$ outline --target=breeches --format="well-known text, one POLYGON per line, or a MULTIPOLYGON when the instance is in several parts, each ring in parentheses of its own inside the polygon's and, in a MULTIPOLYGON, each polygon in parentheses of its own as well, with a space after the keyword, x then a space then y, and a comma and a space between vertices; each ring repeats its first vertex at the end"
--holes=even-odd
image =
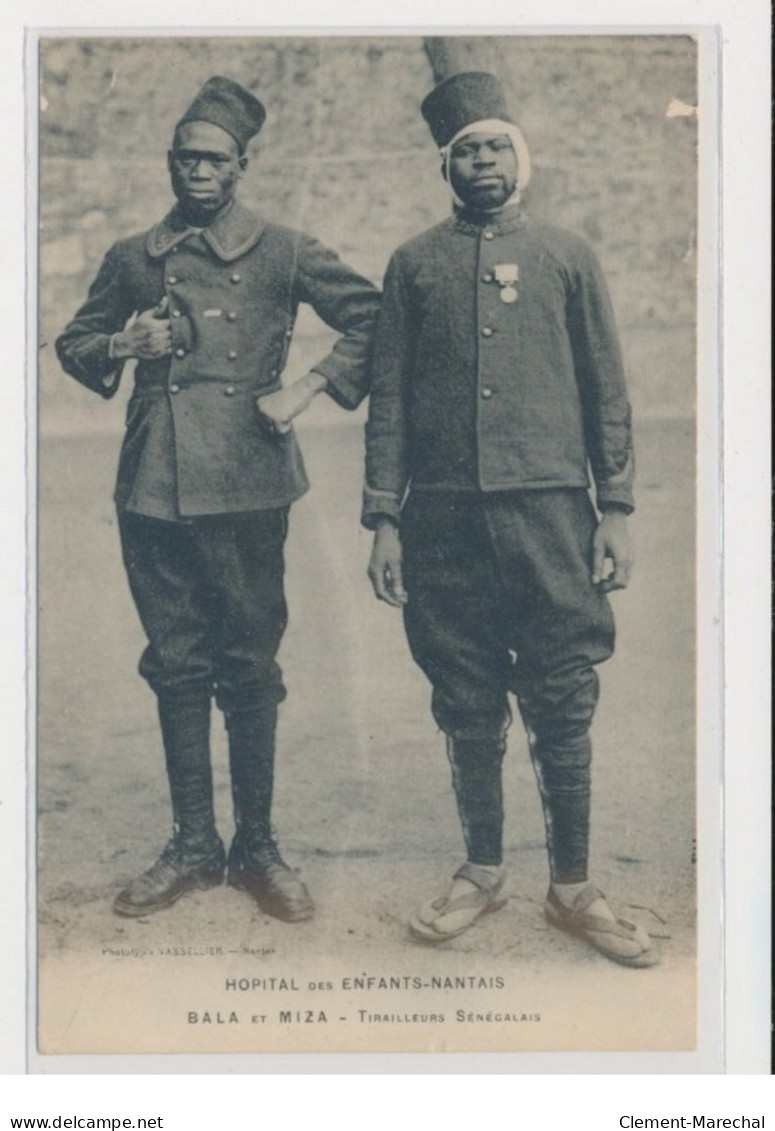
POLYGON ((401 524, 405 584, 410 598, 405 608, 405 624, 412 655, 433 684, 432 711, 440 727, 451 736, 503 732, 509 720, 508 692, 515 691, 527 729, 544 739, 586 733, 597 701, 597 681, 592 667, 613 654, 614 624, 609 602, 591 583, 592 541, 597 519, 584 489, 564 489, 472 495, 416 492, 408 501, 401 524))
POLYGON ((166 522, 119 510, 119 525, 123 558, 131 590, 148 642, 138 669, 157 694, 213 694, 223 711, 248 710, 278 703, 286 696, 276 655, 288 620, 284 591, 284 547, 288 526, 287 507, 246 514, 208 517, 185 523, 166 522))
POLYGON ((608 599, 591 585, 592 540, 597 520, 585 490, 568 489, 472 496, 416 493, 408 502, 401 524, 405 584, 409 598, 403 614, 412 654, 432 683, 432 711, 439 726, 446 732, 453 780, 469 861, 494 865, 501 861, 503 812, 501 782, 504 734, 510 720, 508 692, 515 692, 526 730, 544 809, 551 872, 554 882, 573 883, 586 879, 589 827, 591 749, 588 732, 598 697, 598 680, 593 666, 612 655, 615 629, 608 599))

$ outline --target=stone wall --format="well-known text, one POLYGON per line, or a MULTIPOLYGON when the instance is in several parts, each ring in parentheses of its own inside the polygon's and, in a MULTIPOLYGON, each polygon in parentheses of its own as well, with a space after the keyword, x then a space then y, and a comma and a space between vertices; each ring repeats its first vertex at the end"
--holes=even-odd
MULTIPOLYGON (((40 54, 40 407, 44 431, 120 427, 124 392, 108 406, 61 376, 52 342, 81 300, 112 239, 149 226, 170 203, 165 157, 171 129, 200 85, 212 73, 226 74, 258 92, 270 110, 267 125, 248 151, 252 163, 241 189, 243 201, 274 218, 312 231, 378 282, 392 249, 404 239, 446 215, 450 204, 430 139, 417 107, 434 82, 425 42, 417 37, 347 38, 129 38, 43 39, 40 54)), ((525 204, 532 214, 580 232, 594 245, 608 276, 623 337, 636 413, 651 415, 688 415, 694 408, 696 154, 696 47, 690 37, 500 37, 453 38, 441 41, 452 69, 485 68, 499 72, 512 90, 535 167, 525 204)), ((327 347, 329 333, 309 314, 300 318, 288 375, 299 373, 327 347)), ((316 419, 323 422, 334 409, 316 406, 316 419)))

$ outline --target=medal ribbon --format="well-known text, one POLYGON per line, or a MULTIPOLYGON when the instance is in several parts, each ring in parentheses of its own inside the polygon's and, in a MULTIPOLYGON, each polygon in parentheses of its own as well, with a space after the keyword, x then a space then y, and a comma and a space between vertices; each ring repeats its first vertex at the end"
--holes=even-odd
POLYGON ((511 264, 496 264, 493 269, 495 280, 502 286, 512 285, 517 282, 519 275, 519 269, 517 263, 511 264))
POLYGON ((507 304, 511 304, 517 300, 518 294, 515 285, 519 275, 519 269, 517 264, 496 264, 493 269, 495 279, 499 284, 501 288, 500 295, 501 301, 507 304))

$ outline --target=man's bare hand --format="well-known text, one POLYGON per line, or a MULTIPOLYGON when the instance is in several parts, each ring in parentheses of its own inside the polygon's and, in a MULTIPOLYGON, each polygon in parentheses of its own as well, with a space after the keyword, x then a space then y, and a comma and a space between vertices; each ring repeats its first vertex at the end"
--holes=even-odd
POLYGON ((291 385, 259 398, 257 402, 259 411, 269 422, 274 432, 281 435, 290 431, 294 419, 307 409, 316 396, 326 387, 327 382, 325 377, 313 371, 291 385))
POLYGON ((593 542, 593 558, 592 583, 603 592, 626 588, 630 580, 633 564, 633 555, 626 515, 622 512, 608 511, 603 516, 595 532, 593 542), (606 560, 613 564, 611 570, 606 572, 606 560))
POLYGON ((406 604, 408 597, 403 585, 402 570, 402 551, 399 534, 395 525, 390 520, 383 520, 375 532, 368 572, 375 594, 378 598, 395 607, 399 608, 406 604))
POLYGON ((167 317, 169 301, 166 295, 157 306, 141 313, 113 338, 113 357, 117 359, 134 358, 142 360, 155 360, 169 355, 172 351, 170 319, 167 317))

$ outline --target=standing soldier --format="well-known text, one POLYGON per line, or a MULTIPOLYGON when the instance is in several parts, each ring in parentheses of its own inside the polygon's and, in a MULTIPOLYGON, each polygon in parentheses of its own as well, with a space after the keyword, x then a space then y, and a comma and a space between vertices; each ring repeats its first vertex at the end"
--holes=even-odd
POLYGON ((589 729, 599 692, 594 666, 613 654, 614 624, 606 592, 627 586, 631 559, 626 517, 633 510, 630 412, 613 314, 600 267, 586 243, 561 229, 528 221, 519 204, 530 175, 529 153, 496 77, 485 73, 462 73, 445 80, 425 100, 421 109, 442 155, 442 171, 454 197, 454 215, 400 247, 389 264, 376 343, 367 437, 367 469, 363 522, 376 532, 369 573, 378 598, 403 609, 412 655, 432 683, 432 713, 445 735, 467 858, 444 895, 420 908, 409 925, 414 935, 431 943, 453 938, 504 904, 502 763, 510 714, 507 694, 514 690, 527 733, 544 809, 551 881, 544 912, 550 922, 628 966, 652 965, 658 956, 645 930, 617 917, 587 875, 591 754, 589 729), (588 463, 594 479, 599 520, 588 495, 588 463))
POLYGON ((115 492, 124 565, 148 642, 139 669, 157 696, 174 822, 174 834, 156 863, 117 896, 113 908, 122 915, 139 917, 169 906, 188 891, 220 884, 227 861, 214 818, 209 736, 212 696, 225 714, 236 831, 228 856, 228 882, 250 893, 265 912, 290 922, 310 918, 314 906, 303 882, 283 861, 273 838, 271 810, 277 708, 286 695, 276 657, 287 619, 282 577, 289 508, 309 487, 291 422, 324 388, 342 407, 354 409, 367 393, 366 363, 379 300, 376 289, 310 236, 263 220, 236 203, 236 189, 248 165, 244 147, 265 122, 265 108, 249 91, 218 75, 208 80, 175 128, 168 164, 176 206, 147 232, 117 242, 108 253, 85 302, 56 344, 61 364, 72 377, 106 398, 116 393, 125 359, 138 359, 115 492), (306 377, 282 390, 280 383, 299 302, 308 302, 326 323, 344 335, 306 377))

